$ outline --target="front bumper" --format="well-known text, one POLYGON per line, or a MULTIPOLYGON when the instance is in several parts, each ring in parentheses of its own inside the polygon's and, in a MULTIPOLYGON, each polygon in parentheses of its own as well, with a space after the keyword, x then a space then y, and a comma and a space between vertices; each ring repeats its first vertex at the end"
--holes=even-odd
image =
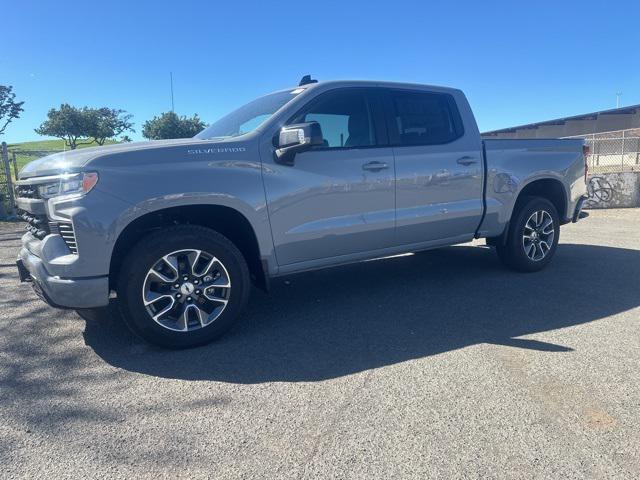
POLYGON ((23 247, 20 251, 17 264, 21 282, 30 282, 38 296, 52 306, 58 308, 78 309, 105 306, 109 304, 109 285, 108 276, 84 278, 62 278, 50 274, 41 259, 23 247))

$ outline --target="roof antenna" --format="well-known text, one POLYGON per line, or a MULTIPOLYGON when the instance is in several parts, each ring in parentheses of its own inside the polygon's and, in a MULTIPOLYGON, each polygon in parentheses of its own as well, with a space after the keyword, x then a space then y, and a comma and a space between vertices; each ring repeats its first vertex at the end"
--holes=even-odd
POLYGON ((303 76, 299 83, 299 86, 303 86, 309 84, 316 83, 319 81, 311 78, 311 75, 306 75, 304 76, 303 76))

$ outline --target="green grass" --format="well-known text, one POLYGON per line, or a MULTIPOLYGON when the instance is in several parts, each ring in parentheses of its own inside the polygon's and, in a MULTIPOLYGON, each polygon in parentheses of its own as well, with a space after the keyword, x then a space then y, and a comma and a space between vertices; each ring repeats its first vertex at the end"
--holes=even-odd
MULTIPOLYGON (((12 151, 16 151, 16 162, 18 170, 31 161, 51 153, 62 151, 69 150, 62 139, 55 140, 45 140, 8 144, 9 156, 12 169, 13 171, 12 157, 12 151), (24 151, 28 151, 39 152, 34 154, 20 153, 24 151)), ((96 142, 86 145, 78 145, 78 148, 83 148, 97 146, 96 142)), ((118 142, 111 140, 107 140, 106 144, 118 143, 118 142)), ((79 140, 80 143, 87 140, 79 140)))
POLYGON ((20 143, 8 144, 8 149, 33 150, 41 150, 45 151, 56 150, 65 150, 64 141, 61 139, 56 139, 54 140, 45 140, 24 142, 20 143))

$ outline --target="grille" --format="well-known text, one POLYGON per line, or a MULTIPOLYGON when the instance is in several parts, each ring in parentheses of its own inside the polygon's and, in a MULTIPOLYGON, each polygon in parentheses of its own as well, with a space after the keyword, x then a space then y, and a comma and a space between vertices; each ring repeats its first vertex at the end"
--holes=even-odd
POLYGON ((37 199, 40 198, 37 187, 28 185, 17 185, 15 191, 16 189, 16 195, 17 197, 37 199))
POLYGON ((50 225, 48 224, 46 216, 42 216, 34 215, 24 211, 18 212, 19 217, 27 223, 25 229, 33 234, 36 238, 40 239, 44 239, 44 237, 50 233, 50 225))
POLYGON ((72 223, 68 222, 50 222, 49 225, 51 232, 59 234, 61 236, 71 252, 72 253, 77 255, 78 251, 75 234, 72 223))
POLYGON ((48 222, 47 216, 38 216, 21 210, 17 215, 28 224, 25 229, 33 234, 37 238, 41 240, 51 233, 60 235, 69 249, 73 254, 77 254, 78 250, 76 240, 75 233, 71 222, 48 222))

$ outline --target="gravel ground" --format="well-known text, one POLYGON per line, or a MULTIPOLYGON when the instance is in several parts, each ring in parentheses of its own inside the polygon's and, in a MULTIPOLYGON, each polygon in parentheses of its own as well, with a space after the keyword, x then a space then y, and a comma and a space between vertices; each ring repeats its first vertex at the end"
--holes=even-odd
POLYGON ((4 478, 152 477, 285 478, 640 478, 640 210, 592 211, 590 219, 562 228, 562 243, 549 269, 536 274, 518 274, 503 269, 490 249, 467 245, 299 275, 275 281, 270 296, 254 290, 246 316, 226 337, 207 347, 177 352, 162 351, 132 338, 117 319, 85 320, 73 312, 55 310, 40 302, 28 287, 19 285, 14 264, 21 225, 0 223, 0 476, 4 478))

